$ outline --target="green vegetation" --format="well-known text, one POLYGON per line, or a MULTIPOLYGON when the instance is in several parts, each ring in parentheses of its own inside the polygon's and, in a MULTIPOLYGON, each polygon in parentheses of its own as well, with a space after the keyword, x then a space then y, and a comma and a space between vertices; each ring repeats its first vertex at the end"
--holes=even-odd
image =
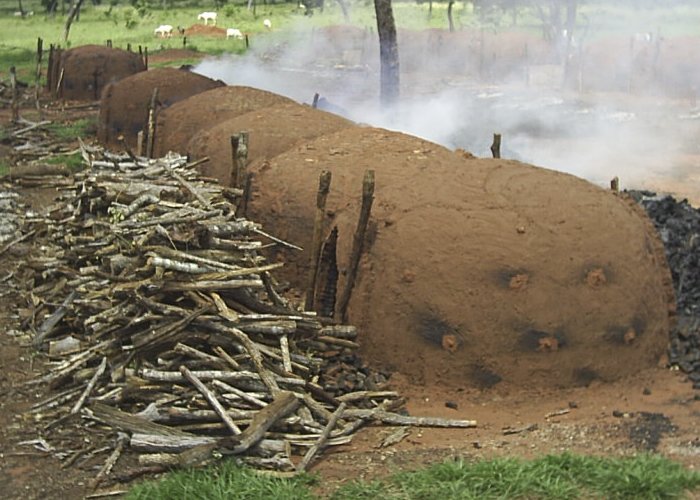
MULTIPOLYGON (((611 458, 589 457, 565 453, 560 455, 550 455, 531 461, 512 458, 499 458, 470 463, 460 460, 439 464, 420 471, 398 473, 384 480, 368 482, 354 481, 339 488, 331 497, 336 500, 381 499, 385 500, 533 498, 542 499, 583 498, 628 499, 665 499, 680 498, 684 492, 700 487, 700 474, 686 470, 680 465, 657 455, 644 455, 627 458, 611 458)), ((160 481, 143 483, 133 488, 127 498, 156 500, 178 498, 217 499, 305 499, 318 498, 311 493, 313 478, 306 475, 287 480, 263 476, 227 461, 218 466, 204 470, 186 471, 168 474, 160 481)))
POLYGON ((551 455, 535 460, 529 461, 513 458, 501 458, 471 463, 457 461, 440 464, 421 471, 398 474, 383 482, 355 482, 340 488, 332 498, 340 500, 364 498, 403 499, 426 499, 430 498, 453 499, 520 498, 554 499, 569 498, 644 499, 662 499, 679 498, 683 491, 700 487, 700 474, 688 471, 680 465, 659 456, 645 455, 629 458, 606 458, 582 456, 566 453, 559 455, 551 455))
MULTIPOLYGON (((217 26, 221 28, 235 27, 250 35, 250 42, 254 47, 265 40, 287 35, 290 31, 334 24, 346 24, 337 1, 326 1, 324 12, 315 9, 313 16, 305 16, 296 1, 258 3, 255 9, 247 9, 247 0, 218 0, 212 3, 193 0, 104 0, 84 3, 80 16, 72 25, 68 45, 103 44, 110 39, 115 47, 126 48, 129 43, 135 51, 140 46, 148 48, 150 54, 167 49, 183 48, 183 38, 177 35, 164 39, 155 37, 154 29, 163 23, 186 28, 202 23, 196 17, 203 10, 217 10, 219 15, 217 26), (266 17, 273 21, 273 32, 268 34, 261 23, 266 17)), ((700 7, 689 2, 641 0, 622 2, 588 0, 579 4, 577 30, 589 39, 616 34, 628 36, 632 33, 659 29, 664 36, 695 35, 700 24, 700 7)), ((43 37, 45 49, 51 44, 63 44, 61 39, 65 20, 60 11, 54 16, 47 16, 42 5, 47 0, 23 0, 24 10, 35 12, 33 16, 22 18, 13 15, 19 5, 13 0, 0 0, 0 63, 3 73, 12 65, 17 66, 20 79, 33 79, 37 36, 43 37)), ((517 30, 542 33, 542 20, 533 5, 548 5, 545 1, 510 0, 498 2, 490 1, 455 1, 452 10, 456 29, 517 30)), ((401 30, 436 28, 447 29, 447 1, 393 1, 393 8, 397 26, 401 30)), ((193 36, 187 39, 187 47, 209 54, 218 55, 226 52, 243 53, 246 49, 244 40, 193 36)), ((376 22, 372 0, 346 0, 350 7, 351 24, 372 30, 376 35, 376 22)))
POLYGON ((255 499, 266 500, 270 499, 281 500, 302 500, 314 498, 309 488, 313 481, 311 476, 303 475, 290 479, 280 479, 262 475, 236 465, 233 460, 227 460, 217 466, 202 470, 181 471, 168 474, 160 481, 143 483, 133 488, 126 497, 131 500, 201 499, 212 500, 255 499))
POLYGON ((55 165, 63 165, 70 170, 75 171, 83 170, 86 166, 83 160, 82 156, 80 152, 70 154, 53 156, 44 160, 45 163, 55 165))
POLYGON ((52 123, 46 126, 47 130, 53 135, 61 139, 75 139, 79 137, 83 138, 89 135, 94 135, 96 128, 96 118, 83 118, 72 122, 60 123, 52 123))

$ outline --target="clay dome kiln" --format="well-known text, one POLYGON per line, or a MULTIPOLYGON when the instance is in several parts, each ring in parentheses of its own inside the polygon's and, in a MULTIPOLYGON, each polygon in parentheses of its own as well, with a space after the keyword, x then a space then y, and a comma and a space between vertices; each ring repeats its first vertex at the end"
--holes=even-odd
POLYGON ((222 122, 198 133, 189 141, 186 151, 192 161, 206 157, 210 160, 200 167, 205 175, 216 178, 225 185, 231 185, 232 152, 230 137, 244 130, 249 133, 248 150, 248 161, 253 162, 259 159, 272 157, 284 152, 300 141, 308 140, 349 127, 356 126, 353 122, 333 114, 295 103, 285 103, 256 110, 222 122))
POLYGON ((148 117, 148 108, 154 89, 158 88, 158 114, 177 102, 204 91, 224 86, 223 82, 214 80, 192 72, 171 68, 160 68, 136 74, 106 86, 102 94, 98 130, 98 139, 104 144, 121 148, 118 138, 121 134, 130 147, 136 146, 138 132, 146 128, 148 117))
MULTIPOLYGON (((225 86, 197 94, 176 104, 159 114, 156 129, 155 145, 154 150, 157 155, 163 155, 172 150, 185 154, 187 145, 191 138, 197 133, 221 122, 258 109, 274 105, 293 104, 293 100, 277 94, 245 86, 225 86)), ((227 150, 230 151, 230 144, 227 150)))
MULTIPOLYGON (((338 291, 344 284, 353 233, 357 223, 364 170, 376 170, 374 202, 364 253, 349 309, 349 321, 359 327, 362 350, 367 360, 408 375, 414 382, 459 387, 492 387, 500 382, 537 387, 586 385, 595 380, 610 381, 656 364, 667 346, 671 298, 669 273, 657 235, 639 210, 624 199, 573 176, 512 161, 476 159, 411 136, 373 128, 353 127, 303 143, 276 157, 253 164, 253 193, 247 214, 275 234, 308 249, 311 244, 318 177, 324 168, 333 172, 323 237, 337 227, 338 291)), ((309 254, 278 252, 289 261, 286 277, 303 290, 309 254)), ((332 258, 324 264, 331 269, 332 258)))
POLYGON ((143 60, 138 54, 119 49, 98 45, 86 45, 69 49, 61 53, 59 61, 52 63, 51 73, 54 77, 55 85, 59 85, 57 96, 61 98, 72 100, 98 100, 104 87, 124 78, 146 70, 143 60))

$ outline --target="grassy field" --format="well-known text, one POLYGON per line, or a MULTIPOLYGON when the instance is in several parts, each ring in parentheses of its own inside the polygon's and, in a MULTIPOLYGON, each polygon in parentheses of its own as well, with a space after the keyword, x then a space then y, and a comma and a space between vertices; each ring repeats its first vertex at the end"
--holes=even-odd
MULTIPOLYGON (((522 498, 553 499, 597 498, 641 500, 681 498, 684 493, 700 487, 700 473, 687 471, 681 466, 658 456, 642 455, 630 458, 603 458, 579 456, 565 453, 528 461, 511 458, 494 459, 471 463, 460 461, 445 462, 420 471, 397 473, 383 480, 370 482, 354 481, 340 487, 329 497, 339 500, 353 500, 382 498, 386 500, 435 499, 517 499, 522 498)), ((162 500, 176 498, 191 498, 216 500, 233 499, 307 499, 320 498, 311 491, 315 481, 313 476, 303 475, 290 480, 275 479, 240 468, 229 461, 217 467, 202 470, 171 473, 160 481, 144 483, 133 488, 127 498, 134 500, 162 500)))
MULTIPOLYGON (((150 52, 183 46, 182 38, 178 36, 167 39, 155 38, 153 31, 160 24, 187 27, 197 23, 197 14, 205 8, 177 4, 176 8, 163 9, 151 6, 142 0, 136 0, 133 7, 126 0, 112 7, 107 1, 97 7, 86 1, 80 17, 72 26, 68 45, 102 44, 111 39, 114 46, 125 48, 127 44, 147 46, 150 52)), ((586 31, 588 39, 615 34, 654 31, 668 36, 700 34, 700 6, 679 5, 674 7, 634 9, 622 2, 587 2, 580 9, 578 20, 580 32, 586 31)), ((35 59, 37 37, 42 36, 46 48, 50 44, 62 44, 64 17, 59 14, 54 18, 45 15, 38 0, 25 0, 25 10, 33 10, 35 15, 22 19, 13 15, 17 8, 17 1, 0 0, 0 66, 3 76, 11 65, 17 66, 21 79, 31 74, 35 59)), ((313 16, 305 16, 295 2, 260 5, 254 10, 248 10, 244 1, 236 0, 219 9, 218 27, 234 27, 249 34, 254 46, 257 36, 270 36, 261 24, 264 18, 272 19, 274 35, 280 36, 294 29, 310 29, 315 26, 345 23, 337 2, 328 2, 323 13, 316 11, 313 16)), ((454 2, 453 15, 457 30, 483 27, 490 30, 516 29, 537 33, 541 32, 540 22, 532 9, 522 9, 517 18, 517 26, 512 26, 513 19, 509 12, 495 11, 489 15, 479 15, 470 2, 454 2)), ((394 11, 397 27, 401 29, 447 28, 447 3, 434 3, 430 13, 428 3, 395 2, 394 11)), ((216 38, 193 37, 188 40, 188 48, 215 55, 227 52, 245 52, 245 43, 240 40, 216 38)), ((351 24, 376 30, 376 24, 373 3, 367 0, 351 1, 351 24)))

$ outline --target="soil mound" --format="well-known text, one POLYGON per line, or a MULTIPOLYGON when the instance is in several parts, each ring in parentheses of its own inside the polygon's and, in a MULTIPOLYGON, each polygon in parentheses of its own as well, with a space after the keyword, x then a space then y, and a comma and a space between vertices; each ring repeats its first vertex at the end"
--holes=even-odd
POLYGON ((184 49, 167 49, 155 52, 149 52, 149 63, 167 63, 190 59, 203 59, 206 55, 205 53, 194 51, 196 50, 184 49))
POLYGON ((185 29, 184 35, 188 37, 196 36, 217 37, 222 38, 226 36, 226 30, 212 25, 196 24, 185 29))
POLYGON ((207 156, 211 160, 200 167, 205 175, 216 178, 225 185, 231 185, 231 146, 230 137, 238 132, 249 131, 248 158, 251 162, 275 156, 287 150, 300 141, 308 141, 319 136, 354 126, 354 123, 339 116, 293 102, 280 105, 264 108, 227 120, 200 132, 191 139, 187 147, 187 153, 193 161, 207 156))
MULTIPOLYGON (((267 230, 308 249, 311 243, 318 175, 326 168, 333 174, 326 215, 326 235, 337 226, 337 271, 331 257, 325 261, 326 276, 339 276, 338 290, 343 289, 353 233, 357 223, 363 171, 375 168, 376 184, 370 228, 349 309, 349 321, 360 327, 362 351, 367 360, 406 374, 416 383, 490 387, 502 382, 535 387, 586 385, 595 380, 610 381, 656 364, 667 346, 669 327, 669 271, 650 223, 632 204, 579 178, 513 161, 473 159, 417 138, 378 129, 355 127, 322 137, 295 147, 273 159, 252 164, 254 190, 247 215, 264 223, 267 230)), ((308 253, 286 255, 293 284, 304 288, 308 253)), ((322 288, 330 289, 326 282, 319 284, 317 295, 328 298, 322 288)))
POLYGON ((172 68, 160 68, 137 74, 105 87, 102 95, 98 128, 98 138, 104 145, 122 147, 117 138, 122 134, 129 147, 135 147, 138 132, 146 128, 148 117, 148 106, 154 89, 158 87, 158 114, 177 102, 204 91, 223 86, 222 82, 213 80, 198 74, 172 68))
POLYGON ((119 49, 96 45, 86 45, 66 50, 62 55, 57 72, 58 76, 63 72, 59 93, 59 97, 70 100, 98 100, 104 87, 129 76, 147 70, 139 54, 119 49))
POLYGON ((185 150, 189 141, 197 132, 215 125, 221 122, 264 107, 281 104, 294 104, 293 100, 277 94, 245 86, 225 86, 207 91, 188 98, 159 113, 156 129, 155 145, 154 150, 157 155, 164 155, 170 150, 186 154, 185 150))

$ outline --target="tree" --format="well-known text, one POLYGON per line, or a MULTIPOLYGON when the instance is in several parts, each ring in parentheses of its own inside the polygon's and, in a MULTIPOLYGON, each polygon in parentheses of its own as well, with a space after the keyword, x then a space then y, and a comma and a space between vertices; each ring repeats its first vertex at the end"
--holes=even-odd
POLYGON ((396 29, 392 7, 391 0, 374 0, 380 48, 380 103, 383 108, 388 108, 392 107, 398 103, 400 83, 398 46, 396 29))
POLYGON ((348 5, 345 0, 337 0, 338 3, 341 9, 344 20, 346 23, 350 23, 350 18, 349 9, 348 5))
POLYGON ((64 29, 63 38, 64 43, 67 43, 69 35, 70 28, 73 21, 80 10, 83 0, 74 0, 68 13, 64 29))
POLYGON ((454 32, 454 24, 453 19, 452 12, 454 1, 455 0, 449 0, 447 12, 448 22, 449 28, 449 32, 454 32))

